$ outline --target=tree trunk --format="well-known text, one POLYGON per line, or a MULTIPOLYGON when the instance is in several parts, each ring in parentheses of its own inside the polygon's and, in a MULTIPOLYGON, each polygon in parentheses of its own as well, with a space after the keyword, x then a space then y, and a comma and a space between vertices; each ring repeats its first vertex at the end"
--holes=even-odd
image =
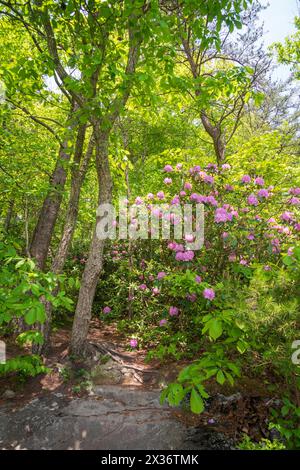
MULTIPOLYGON (((51 271, 57 274, 61 273, 64 267, 75 228, 78 214, 79 202, 81 189, 92 154, 93 153, 94 143, 93 137, 91 137, 83 160, 80 167, 80 160, 76 162, 74 161, 76 166, 72 172, 71 184, 69 200, 63 231, 57 251, 53 261, 51 271)), ((81 158, 83 142, 82 142, 80 158, 81 158)))
MULTIPOLYGON (((92 305, 96 288, 103 265, 103 253, 105 242, 97 237, 96 228, 100 218, 96 217, 96 225, 94 229, 88 257, 83 274, 73 324, 70 348, 71 355, 79 356, 85 352, 85 345, 92 313, 92 305)), ((98 204, 110 203, 112 195, 112 182, 109 165, 108 154, 108 147, 109 131, 107 130, 102 133, 99 128, 94 130, 94 134, 96 150, 96 160, 97 174, 99 189, 98 204)))
MULTIPOLYGON (((70 194, 65 223, 61 238, 55 257, 52 264, 51 271, 59 275, 63 270, 72 240, 76 224, 80 197, 81 188, 85 178, 86 173, 94 148, 94 141, 93 136, 90 139, 89 144, 80 168, 74 168, 72 175, 70 194)), ((46 321, 41 327, 41 331, 44 337, 44 343, 35 349, 35 352, 39 353, 39 354, 48 352, 51 346, 50 336, 51 332, 52 308, 51 302, 47 301, 44 302, 46 313, 46 321)), ((57 295, 59 288, 57 287, 52 293, 52 295, 57 295)))
POLYGON ((224 162, 225 158, 225 154, 226 146, 224 138, 220 126, 214 126, 210 121, 208 117, 205 112, 201 111, 201 120, 205 130, 210 136, 212 138, 215 152, 218 165, 222 164, 224 162))
POLYGON ((12 217, 13 217, 14 201, 15 200, 10 200, 9 203, 8 209, 4 224, 4 231, 8 233, 10 229, 12 217))
MULTIPOLYGON (((68 127, 64 140, 60 147, 58 158, 56 165, 50 180, 50 187, 47 195, 43 203, 33 235, 30 247, 30 254, 35 259, 39 269, 44 270, 55 224, 57 219, 63 195, 63 191, 67 176, 67 165, 70 160, 72 150, 69 145, 74 129, 74 124, 68 127)), ((73 116, 71 115, 69 119, 73 116)))

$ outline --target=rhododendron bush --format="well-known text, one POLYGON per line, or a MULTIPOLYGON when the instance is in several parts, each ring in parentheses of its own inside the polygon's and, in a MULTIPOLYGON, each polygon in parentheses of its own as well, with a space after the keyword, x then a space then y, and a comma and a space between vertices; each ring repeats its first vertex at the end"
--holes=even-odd
MULTIPOLYGON (((244 174, 226 163, 218 168, 216 164, 198 165, 189 168, 182 164, 164 166, 161 172, 162 185, 159 191, 136 197, 131 201, 138 209, 145 205, 149 214, 160 219, 168 216, 175 235, 176 215, 162 212, 157 204, 165 203, 169 209, 179 208, 185 204, 204 204, 204 246, 199 250, 189 249, 194 239, 193 233, 183 235, 183 239, 151 240, 151 226, 148 240, 132 240, 113 243, 107 256, 106 277, 100 286, 107 295, 101 317, 105 319, 119 319, 119 327, 127 332, 131 348, 147 347, 149 358, 191 358, 195 361, 181 372, 176 383, 168 386, 162 394, 172 404, 178 404, 188 392, 192 411, 199 412, 203 410, 203 400, 207 395, 204 385, 206 381, 215 378, 219 384, 228 383, 233 384, 235 378, 241 375, 241 355, 250 354, 257 346, 251 334, 251 327, 245 318, 244 304, 249 298, 250 286, 263 279, 270 284, 280 273, 286 273, 288 267, 299 261, 300 207, 300 187, 276 186, 266 182, 267 176, 252 173, 244 174), (118 294, 116 302, 111 296, 110 286, 118 294)), ((128 221, 133 227, 138 224, 138 219, 132 216, 128 221)), ((289 288, 293 289, 295 280, 291 278, 289 288)))

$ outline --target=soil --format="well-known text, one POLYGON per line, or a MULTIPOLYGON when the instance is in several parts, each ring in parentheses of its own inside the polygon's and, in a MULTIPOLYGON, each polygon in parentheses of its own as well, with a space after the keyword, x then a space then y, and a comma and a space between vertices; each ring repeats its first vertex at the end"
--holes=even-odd
MULTIPOLYGON (((158 361, 145 362, 146 351, 141 349, 130 351, 124 336, 118 332, 115 325, 93 320, 88 337, 92 353, 88 362, 77 360, 75 364, 69 361, 68 352, 70 329, 66 327, 53 332, 51 353, 43 363, 52 370, 47 374, 34 377, 22 382, 13 376, 0 379, 0 428, 8 430, 0 436, 0 448, 77 448, 106 448, 138 448, 167 449, 220 449, 233 448, 244 433, 256 440, 273 437, 268 429, 268 418, 271 407, 279 406, 278 400, 271 398, 260 378, 248 378, 237 382, 234 388, 217 387, 213 382, 207 387, 211 397, 207 400, 205 410, 200 416, 189 413, 187 405, 179 408, 162 407, 159 403, 160 390, 168 383, 174 380, 179 372, 185 365, 184 360, 161 365, 158 361), (44 433, 35 434, 34 418, 42 415, 44 433), (145 425, 142 441, 133 429, 145 425), (114 430, 107 441, 103 437, 111 427, 111 423, 115 423, 114 430), (132 438, 120 441, 121 430, 128 432, 132 438), (78 431, 89 434, 89 439, 78 438, 78 431), (15 392, 13 398, 6 399, 7 391, 15 392), (64 428, 68 430, 69 438, 65 436, 64 428), (152 403, 149 410, 144 404, 152 403), (97 429, 101 422, 101 432, 97 429), (32 431, 23 433, 27 428, 32 431)), ((14 344, 7 344, 8 358, 25 352, 14 344)))

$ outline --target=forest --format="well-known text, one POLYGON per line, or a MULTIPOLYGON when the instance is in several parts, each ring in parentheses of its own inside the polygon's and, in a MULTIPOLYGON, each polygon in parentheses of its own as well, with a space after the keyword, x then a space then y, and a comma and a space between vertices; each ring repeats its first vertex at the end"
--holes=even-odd
POLYGON ((291 34, 265 48, 265 29, 261 17, 268 5, 263 0, 0 0, 0 449, 5 450, 109 450, 300 450, 300 148, 299 144, 300 4, 295 0, 280 2, 283 10, 291 1, 295 11, 291 34), (286 70, 282 79, 276 70, 286 70))

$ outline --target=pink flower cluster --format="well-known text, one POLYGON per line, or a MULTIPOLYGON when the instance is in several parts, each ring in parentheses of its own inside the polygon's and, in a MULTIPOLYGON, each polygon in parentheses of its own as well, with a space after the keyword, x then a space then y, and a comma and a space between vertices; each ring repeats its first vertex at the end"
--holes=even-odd
POLYGON ((214 219, 216 223, 224 223, 232 221, 233 217, 233 215, 230 211, 229 213, 226 208, 222 207, 221 208, 217 208, 215 212, 215 216, 214 219))

